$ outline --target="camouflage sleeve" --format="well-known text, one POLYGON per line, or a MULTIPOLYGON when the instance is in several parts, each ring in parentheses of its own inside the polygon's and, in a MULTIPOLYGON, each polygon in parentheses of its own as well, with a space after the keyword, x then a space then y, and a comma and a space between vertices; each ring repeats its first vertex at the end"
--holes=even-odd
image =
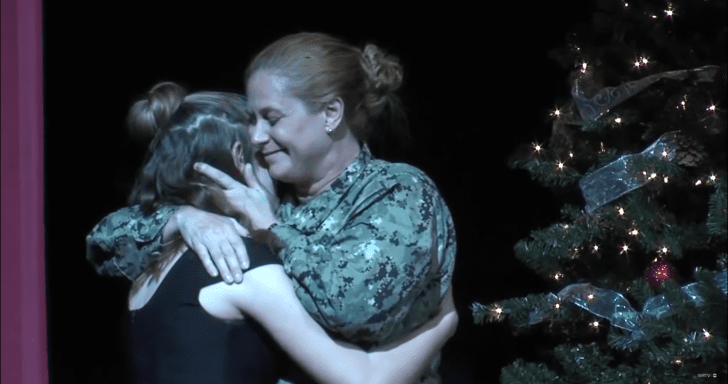
POLYGON ((176 211, 177 206, 167 206, 160 209, 151 215, 144 215, 138 206, 123 208, 105 217, 94 227, 86 239, 86 258, 96 269, 97 273, 108 276, 123 276, 133 280, 138 277, 148 264, 148 262, 158 255, 161 248, 161 238, 162 230, 171 216, 176 211))
POLYGON ((403 320, 429 280, 431 269, 438 268, 438 230, 438 220, 434 206, 439 194, 431 183, 412 174, 389 175, 387 180, 370 183, 345 216, 331 215, 323 224, 323 236, 306 236, 290 225, 278 224, 270 230, 287 245, 280 253, 286 271, 293 280, 297 290, 304 290, 298 296, 302 303, 315 319, 327 328, 354 342, 374 343, 386 340, 403 320), (346 223, 336 223, 335 217, 345 217, 346 223), (340 228, 333 232, 332 227, 340 228))

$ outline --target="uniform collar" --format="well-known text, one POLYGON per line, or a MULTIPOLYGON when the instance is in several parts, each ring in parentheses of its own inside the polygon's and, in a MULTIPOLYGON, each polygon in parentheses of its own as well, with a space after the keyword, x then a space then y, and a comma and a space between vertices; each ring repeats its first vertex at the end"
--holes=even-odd
POLYGON ((291 225, 304 232, 311 233, 315 232, 326 218, 330 216, 333 210, 339 206, 344 199, 351 187, 354 186, 369 162, 374 158, 367 145, 363 144, 360 152, 354 160, 337 178, 328 189, 324 191, 313 199, 303 204, 297 204, 295 197, 290 195, 284 198, 284 202, 281 206, 279 212, 279 217, 286 224, 291 225))

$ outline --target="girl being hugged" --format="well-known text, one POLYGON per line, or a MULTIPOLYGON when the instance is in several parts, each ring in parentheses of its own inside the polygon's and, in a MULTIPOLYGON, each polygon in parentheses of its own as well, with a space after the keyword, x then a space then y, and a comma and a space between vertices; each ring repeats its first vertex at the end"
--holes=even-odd
MULTIPOLYGON (((137 383, 275 383, 288 369, 287 360, 275 345, 276 341, 311 377, 291 371, 294 382, 349 383, 379 383, 408 382, 417 377, 428 361, 454 331, 456 315, 445 307, 436 318, 410 337, 369 353, 354 345, 335 341, 308 314, 296 297, 292 283, 269 248, 248 238, 242 238, 249 264, 242 283, 231 286, 208 274, 195 253, 180 241, 172 241, 134 282, 129 296, 131 348, 137 383)), ((247 136, 247 127, 253 115, 246 111, 246 100, 239 95, 217 92, 200 92, 185 96, 181 88, 173 83, 162 83, 153 88, 148 98, 134 105, 130 114, 130 125, 135 132, 157 131, 130 199, 148 213, 168 204, 188 205, 226 217, 231 213, 219 187, 214 181, 192 170, 193 162, 204 161, 238 183, 246 182, 268 192, 273 187, 266 171, 254 172, 245 180, 243 169, 255 169, 247 136)))

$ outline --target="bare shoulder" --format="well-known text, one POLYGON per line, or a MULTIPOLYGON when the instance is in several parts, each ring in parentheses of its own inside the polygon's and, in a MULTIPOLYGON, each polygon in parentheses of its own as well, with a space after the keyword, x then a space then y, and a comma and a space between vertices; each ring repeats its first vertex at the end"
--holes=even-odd
POLYGON ((269 295, 279 294, 291 284, 281 265, 275 264, 261 266, 247 271, 243 274, 243 282, 236 284, 229 284, 221 282, 202 288, 198 296, 198 300, 205 311, 218 318, 226 320, 239 320, 244 318, 242 311, 247 311, 257 304, 268 301, 269 295))

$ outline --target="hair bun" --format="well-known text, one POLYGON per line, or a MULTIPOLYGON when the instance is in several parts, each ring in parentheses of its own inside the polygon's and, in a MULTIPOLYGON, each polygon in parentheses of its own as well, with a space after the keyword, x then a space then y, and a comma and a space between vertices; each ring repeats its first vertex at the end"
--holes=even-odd
POLYGON ((186 92, 182 87, 175 83, 171 82, 163 82, 157 84, 151 89, 146 97, 134 103, 129 112, 127 119, 127 124, 132 136, 142 139, 149 139, 155 137, 160 131, 166 127, 171 118, 186 96, 186 92))
POLYGON ((363 67, 371 82, 370 89, 376 93, 385 94, 394 91, 399 88, 402 82, 403 70, 397 58, 393 56, 387 55, 375 45, 369 44, 365 46, 362 54, 363 58, 363 67))
POLYGON ((367 44, 362 53, 362 66, 367 76, 367 91, 363 100, 363 105, 366 109, 369 117, 376 117, 382 114, 385 108, 398 101, 394 92, 402 85, 403 70, 397 58, 393 56, 387 55, 376 46, 372 44, 367 44))

